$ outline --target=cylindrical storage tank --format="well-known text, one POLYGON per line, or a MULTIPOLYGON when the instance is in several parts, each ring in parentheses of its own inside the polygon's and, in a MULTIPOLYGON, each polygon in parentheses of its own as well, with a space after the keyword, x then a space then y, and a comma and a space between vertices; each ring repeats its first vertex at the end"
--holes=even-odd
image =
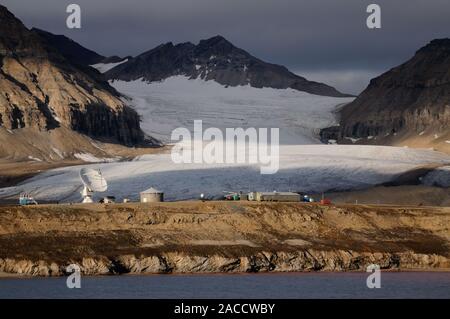
POLYGON ((152 188, 149 189, 140 193, 140 200, 142 203, 157 202, 163 202, 164 200, 164 193, 152 187, 152 188))

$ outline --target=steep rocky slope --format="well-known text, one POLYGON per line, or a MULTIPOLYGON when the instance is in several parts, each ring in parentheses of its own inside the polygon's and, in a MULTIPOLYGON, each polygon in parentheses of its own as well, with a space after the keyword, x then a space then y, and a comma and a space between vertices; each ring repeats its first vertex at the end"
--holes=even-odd
POLYGON ((148 82, 160 81, 174 75, 184 75, 190 78, 200 78, 206 80, 213 80, 225 86, 249 85, 257 88, 268 87, 281 89, 290 88, 318 95, 338 97, 348 96, 327 85, 321 83, 310 81, 291 72, 283 66, 267 63, 256 58, 245 51, 238 48, 221 36, 217 36, 206 40, 202 40, 197 46, 189 42, 175 45, 171 43, 163 44, 128 61, 112 69, 105 73, 107 78, 113 80, 133 81, 141 78, 148 82))
MULTIPOLYGON (((334 130, 335 136, 339 141, 348 142, 348 138, 357 139, 362 137, 361 143, 400 144, 418 146, 430 146, 450 150, 450 39, 439 39, 432 41, 427 45, 416 52, 412 59, 372 80, 366 90, 351 103, 342 108, 341 113, 340 127, 334 130)), ((328 130, 323 133, 324 137, 333 137, 332 131, 328 130)))
MULTIPOLYGON (((119 94, 103 80, 101 74, 89 67, 76 66, 61 55, 58 50, 52 47, 35 32, 30 31, 11 13, 4 7, 0 5, 0 127, 12 131, 27 128, 42 132, 63 127, 102 140, 132 145, 144 141, 144 136, 140 128, 139 117, 135 111, 124 104, 120 98, 119 94)), ((0 151, 5 152, 11 148, 5 143, 0 151)))
POLYGON ((46 31, 32 27, 31 31, 36 33, 49 44, 49 45, 58 50, 61 55, 72 63, 86 66, 102 62, 106 57, 99 54, 82 46, 76 42, 70 39, 63 35, 56 35, 46 31))
POLYGON ((364 270, 367 265, 377 263, 384 269, 442 269, 450 267, 449 240, 450 212, 448 208, 426 208, 375 206, 323 206, 312 204, 286 203, 215 202, 180 202, 174 203, 104 205, 69 205, 26 207, 0 207, 0 272, 41 276, 55 276, 64 274, 66 266, 72 263, 80 264, 83 274, 159 273, 301 271, 333 271, 364 270))
POLYGON ((100 63, 116 63, 125 60, 131 57, 122 58, 118 56, 114 56, 106 57, 95 52, 83 46, 71 39, 63 35, 56 35, 47 31, 42 30, 37 28, 32 28, 31 31, 37 33, 47 44, 56 49, 62 56, 73 64, 77 65, 88 66, 100 63))

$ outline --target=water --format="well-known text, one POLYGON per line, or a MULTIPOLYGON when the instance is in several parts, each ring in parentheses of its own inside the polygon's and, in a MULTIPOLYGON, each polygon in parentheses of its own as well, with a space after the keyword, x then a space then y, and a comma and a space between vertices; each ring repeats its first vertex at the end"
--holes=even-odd
POLYGON ((282 274, 196 275, 167 275, 83 277, 81 283, 81 289, 68 289, 66 285, 66 278, 6 278, 0 279, 0 298, 163 298, 215 298, 219 299, 236 298, 361 298, 450 298, 450 272, 404 272, 386 273, 382 272, 381 277, 381 289, 369 289, 366 285, 367 273, 298 273, 282 274))

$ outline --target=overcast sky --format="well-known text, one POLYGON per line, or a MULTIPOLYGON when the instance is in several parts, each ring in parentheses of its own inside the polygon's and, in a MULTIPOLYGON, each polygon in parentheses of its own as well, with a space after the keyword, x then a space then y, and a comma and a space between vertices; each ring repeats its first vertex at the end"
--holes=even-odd
POLYGON ((66 35, 85 46, 104 55, 137 55, 162 43, 171 41, 175 43, 188 41, 196 43, 201 39, 220 34, 239 47, 266 61, 284 65, 293 71, 310 79, 322 81, 348 93, 358 93, 367 86, 369 79, 410 58, 416 50, 435 38, 450 37, 450 0, 229 0, 21 0, 0 0, 5 5, 29 27, 37 27, 54 33, 66 35), (366 26, 366 6, 371 3, 380 4, 382 11, 382 29, 370 31, 366 26), (82 29, 69 30, 65 23, 67 16, 65 9, 69 3, 78 3, 82 9, 82 29))

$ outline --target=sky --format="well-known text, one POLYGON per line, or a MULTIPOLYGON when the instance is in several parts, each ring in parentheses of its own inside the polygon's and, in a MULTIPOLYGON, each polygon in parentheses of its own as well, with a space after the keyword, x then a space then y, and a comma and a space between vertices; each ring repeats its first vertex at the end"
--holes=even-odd
POLYGON ((268 62, 284 65, 292 71, 309 79, 324 82, 346 93, 359 94, 368 84, 370 79, 409 59, 419 48, 436 38, 450 37, 450 0, 224 0, 32 0, 0 0, 1 4, 6 6, 29 27, 36 27, 58 34, 62 34, 103 55, 135 56, 162 43, 171 42, 176 43, 189 41, 194 42, 217 35, 222 35, 235 45, 268 62), (82 29, 68 29, 66 25, 66 7, 72 3, 80 5, 82 12, 82 29), (366 9, 371 2, 381 6, 381 29, 368 29, 366 25, 367 14, 366 9))

